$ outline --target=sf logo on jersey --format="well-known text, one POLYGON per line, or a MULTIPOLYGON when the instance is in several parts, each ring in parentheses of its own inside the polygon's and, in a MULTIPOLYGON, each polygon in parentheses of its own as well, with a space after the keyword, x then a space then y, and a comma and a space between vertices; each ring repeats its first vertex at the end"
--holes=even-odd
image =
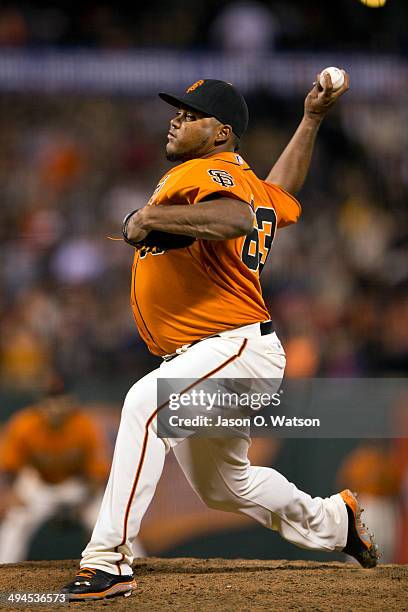
POLYGON ((234 187, 235 183, 232 176, 228 172, 221 170, 215 169, 211 169, 207 171, 210 176, 215 183, 217 183, 223 187, 234 187))

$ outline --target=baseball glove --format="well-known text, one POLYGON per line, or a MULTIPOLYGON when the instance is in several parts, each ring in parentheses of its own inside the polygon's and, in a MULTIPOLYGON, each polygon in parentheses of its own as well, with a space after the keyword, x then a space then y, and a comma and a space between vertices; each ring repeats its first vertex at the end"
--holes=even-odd
POLYGON ((128 224, 132 216, 138 212, 138 209, 129 213, 125 218, 123 224, 122 233, 125 241, 130 245, 144 254, 149 253, 158 253, 170 250, 185 248, 190 246, 195 242, 196 238, 190 236, 175 234, 157 230, 150 231, 145 238, 137 242, 135 242, 128 238, 127 232, 128 228, 128 224))

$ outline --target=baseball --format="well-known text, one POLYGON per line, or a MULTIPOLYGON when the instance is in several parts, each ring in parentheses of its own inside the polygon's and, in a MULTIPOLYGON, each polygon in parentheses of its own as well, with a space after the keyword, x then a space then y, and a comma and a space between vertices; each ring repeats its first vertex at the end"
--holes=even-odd
POLYGON ((343 71, 336 67, 327 67, 320 73, 319 80, 321 86, 324 87, 324 76, 326 72, 330 75, 333 87, 333 91, 338 90, 344 83, 344 75, 343 71))

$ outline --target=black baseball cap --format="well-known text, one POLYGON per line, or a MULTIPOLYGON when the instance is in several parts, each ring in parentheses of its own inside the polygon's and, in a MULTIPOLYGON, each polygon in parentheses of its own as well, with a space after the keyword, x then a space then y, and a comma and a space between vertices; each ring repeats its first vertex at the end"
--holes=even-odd
POLYGON ((183 95, 179 96, 168 93, 162 92, 158 94, 161 99, 173 106, 177 107, 184 106, 201 112, 209 116, 214 117, 224 124, 230 125, 235 135, 241 137, 247 128, 249 116, 247 105, 244 98, 231 84, 224 81, 212 79, 204 79, 196 82, 188 88, 183 95))

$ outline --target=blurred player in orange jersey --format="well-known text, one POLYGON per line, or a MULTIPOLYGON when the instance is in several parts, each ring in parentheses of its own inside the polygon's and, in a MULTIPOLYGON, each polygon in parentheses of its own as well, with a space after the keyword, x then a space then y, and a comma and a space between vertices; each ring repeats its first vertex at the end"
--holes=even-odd
POLYGON ((25 559, 32 536, 43 523, 62 508, 71 508, 76 510, 80 519, 87 528, 91 531, 102 497, 102 488, 108 475, 109 455, 107 443, 102 432, 94 420, 80 409, 73 398, 64 389, 62 381, 54 379, 46 397, 38 404, 18 412, 6 425, 0 444, 0 479, 2 487, 0 508, 0 563, 18 562, 25 559))

